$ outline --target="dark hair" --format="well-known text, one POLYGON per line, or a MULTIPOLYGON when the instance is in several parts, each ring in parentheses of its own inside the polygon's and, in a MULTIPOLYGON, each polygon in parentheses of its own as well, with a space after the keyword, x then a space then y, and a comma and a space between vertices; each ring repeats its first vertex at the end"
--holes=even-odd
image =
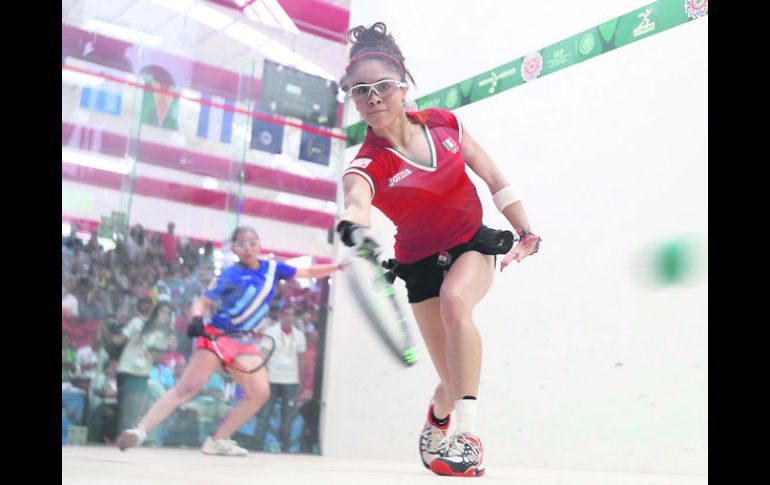
POLYGON ((142 329, 141 334, 143 335, 156 327, 158 315, 160 311, 163 307, 167 307, 173 314, 173 306, 167 301, 160 301, 153 309, 150 315, 146 321, 142 329))
POLYGON ((231 242, 235 242, 238 236, 243 233, 248 232, 250 232, 258 236, 257 232, 256 231, 253 227, 249 226, 238 226, 233 232, 231 238, 231 242))
POLYGON ((377 22, 369 27, 360 25, 349 30, 347 35, 348 41, 352 44, 349 55, 349 60, 371 53, 383 53, 396 59, 398 63, 386 56, 379 55, 367 56, 362 59, 356 59, 346 67, 346 71, 340 82, 343 90, 349 89, 347 77, 351 67, 361 60, 368 59, 377 59, 389 64, 402 74, 402 81, 406 81, 407 76, 413 84, 416 84, 411 74, 404 64, 405 58, 392 35, 388 33, 385 23, 377 22))
POLYGON ((135 239, 139 245, 143 246, 145 243, 145 233, 143 227, 139 224, 135 224, 130 230, 130 235, 135 236, 135 239))

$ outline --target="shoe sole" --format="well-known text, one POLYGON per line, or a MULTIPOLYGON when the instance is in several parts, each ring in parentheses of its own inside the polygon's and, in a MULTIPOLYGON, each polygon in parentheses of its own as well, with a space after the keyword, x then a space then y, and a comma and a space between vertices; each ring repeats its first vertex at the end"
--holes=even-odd
POLYGON ((126 451, 127 448, 136 446, 141 442, 136 439, 132 437, 127 438, 119 437, 117 441, 117 445, 120 451, 126 451))
POLYGON ((210 456, 224 456, 241 457, 245 457, 249 455, 247 454, 236 454, 216 453, 202 451, 203 454, 210 456))
POLYGON ((214 451, 204 450, 206 449, 201 448, 201 452, 206 455, 213 456, 228 456, 243 457, 248 456, 248 452, 242 454, 228 453, 222 453, 214 451))
POLYGON ((431 464, 430 469, 433 472, 439 475, 445 476, 468 477, 480 477, 484 475, 486 470, 485 468, 479 468, 475 466, 469 468, 464 472, 458 472, 452 469, 450 465, 441 461, 434 460, 431 464))

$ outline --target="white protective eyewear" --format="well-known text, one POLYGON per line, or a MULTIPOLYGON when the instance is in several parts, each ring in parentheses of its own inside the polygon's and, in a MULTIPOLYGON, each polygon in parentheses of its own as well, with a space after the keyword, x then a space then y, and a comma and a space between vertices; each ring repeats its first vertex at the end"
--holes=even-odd
POLYGON ((373 91, 379 97, 385 97, 395 92, 397 88, 405 87, 407 84, 401 81, 386 79, 374 83, 366 84, 359 84, 352 87, 347 91, 349 95, 354 101, 368 100, 368 99, 373 91))

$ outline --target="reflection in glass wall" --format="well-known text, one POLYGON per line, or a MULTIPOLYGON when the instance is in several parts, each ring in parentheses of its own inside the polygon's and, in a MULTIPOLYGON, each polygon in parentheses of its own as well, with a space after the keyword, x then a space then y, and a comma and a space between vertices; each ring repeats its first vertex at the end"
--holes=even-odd
MULTIPOLYGON (((195 343, 186 335, 192 304, 235 259, 228 240, 236 226, 251 225, 259 232, 265 259, 278 259, 297 267, 331 262, 332 248, 329 237, 336 209, 336 183, 345 147, 337 83, 343 69, 348 12, 345 2, 304 2, 305 8, 318 10, 312 19, 298 10, 296 1, 264 2, 284 11, 267 13, 252 2, 188 0, 62 0, 62 443, 113 443, 121 429, 135 425, 151 404, 177 383, 188 363, 195 343)), ((231 437, 248 450, 297 453, 320 453, 318 432, 329 279, 281 281, 262 325, 265 329, 292 326, 304 344, 296 346, 297 383, 273 382, 271 400, 231 437)), ((198 394, 147 435, 144 445, 200 447, 243 396, 243 391, 227 372, 217 371, 198 394)))

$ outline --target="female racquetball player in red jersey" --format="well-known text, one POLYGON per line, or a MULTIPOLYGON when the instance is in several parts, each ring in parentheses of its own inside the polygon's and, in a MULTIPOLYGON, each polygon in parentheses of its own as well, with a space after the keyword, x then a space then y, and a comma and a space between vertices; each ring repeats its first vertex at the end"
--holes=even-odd
POLYGON ((497 254, 505 254, 501 262, 501 270, 514 260, 518 261, 538 251, 540 238, 529 231, 529 223, 522 204, 507 180, 488 155, 451 112, 438 109, 406 112, 407 75, 414 82, 404 64, 404 57, 383 23, 379 22, 370 27, 358 26, 347 34, 352 45, 348 65, 341 83, 368 127, 362 147, 343 175, 345 209, 337 228, 343 242, 350 246, 367 239, 371 205, 380 209, 397 227, 393 273, 405 281, 411 307, 440 379, 433 396, 419 442, 422 463, 436 474, 456 476, 480 476, 484 474, 483 447, 475 426, 481 359, 481 337, 472 319, 472 311, 491 287, 497 254), (517 232, 495 230, 482 225, 482 207, 474 186, 465 171, 466 165, 487 184, 496 205, 517 232), (448 437, 449 417, 455 411, 456 431, 448 437))

